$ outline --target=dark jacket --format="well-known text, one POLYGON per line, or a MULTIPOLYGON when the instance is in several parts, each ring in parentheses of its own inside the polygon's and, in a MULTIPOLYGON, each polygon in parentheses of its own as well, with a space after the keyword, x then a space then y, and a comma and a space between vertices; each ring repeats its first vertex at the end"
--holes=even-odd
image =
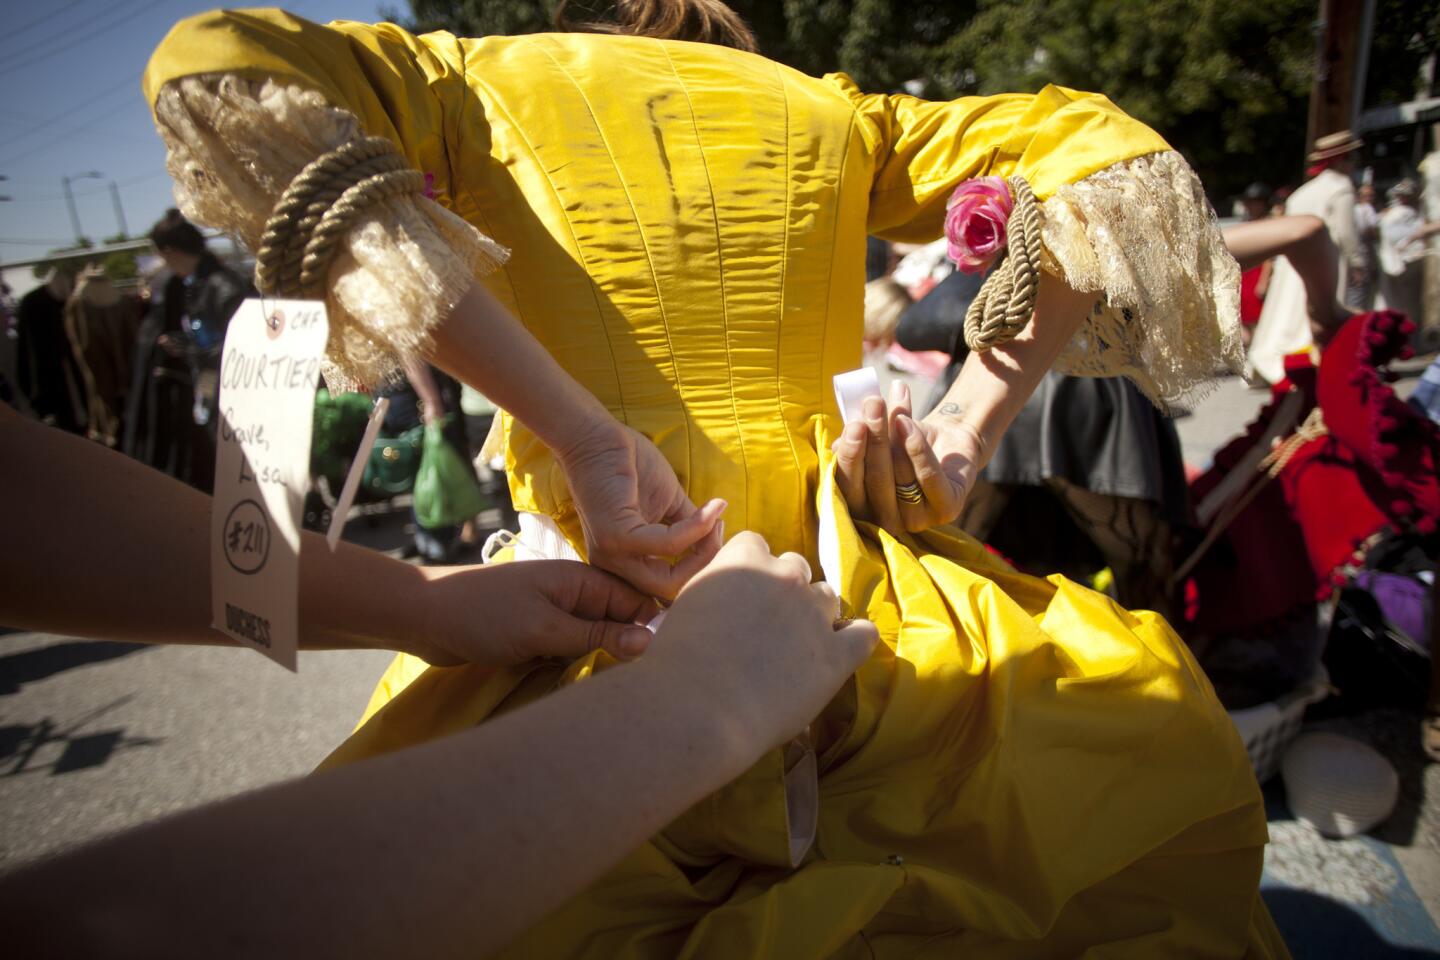
POLYGON ((138 336, 134 378, 128 400, 123 448, 128 455, 206 491, 212 486, 214 447, 208 429, 196 425, 192 413, 197 372, 206 369, 218 370, 220 351, 229 319, 253 290, 248 281, 206 252, 190 280, 171 274, 156 282, 150 308, 138 336), (157 344, 162 334, 189 345, 187 356, 172 356, 157 344))

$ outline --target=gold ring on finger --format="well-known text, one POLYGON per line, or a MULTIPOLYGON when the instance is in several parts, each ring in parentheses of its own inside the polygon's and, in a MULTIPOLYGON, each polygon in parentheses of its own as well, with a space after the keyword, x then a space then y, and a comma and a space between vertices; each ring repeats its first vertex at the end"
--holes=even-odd
POLYGON ((896 484, 895 490, 898 499, 903 502, 913 504, 918 504, 924 501, 925 497, 919 483, 913 481, 908 483, 896 484))

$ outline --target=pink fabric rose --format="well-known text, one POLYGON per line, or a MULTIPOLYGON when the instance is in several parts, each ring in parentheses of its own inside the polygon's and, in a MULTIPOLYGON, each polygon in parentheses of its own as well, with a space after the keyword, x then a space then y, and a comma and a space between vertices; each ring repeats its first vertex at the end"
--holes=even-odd
POLYGON ((948 201, 945 228, 948 255, 962 272, 979 273, 988 269, 1007 245, 1007 223, 1014 205, 1008 187, 1003 177, 990 176, 971 179, 958 186, 948 201))

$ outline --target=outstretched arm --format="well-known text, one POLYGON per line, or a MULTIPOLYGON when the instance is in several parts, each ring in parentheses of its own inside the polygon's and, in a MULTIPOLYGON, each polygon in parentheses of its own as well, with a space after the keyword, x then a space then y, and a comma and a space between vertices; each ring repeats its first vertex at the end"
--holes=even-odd
POLYGON ((304 779, 143 828, 0 879, 0 897, 8 906, 7 942, 22 955, 228 957, 484 956, 499 948, 581 890, 678 814, 804 727, 869 654, 878 634, 863 620, 835 630, 836 597, 823 585, 810 586, 806 562, 792 553, 775 559, 758 536, 741 533, 677 600, 651 654, 459 735, 304 779), (387 844, 386 866, 375 870, 375 841, 387 844))
POLYGON ((1324 344, 1351 313, 1335 296, 1338 280, 1338 259, 1336 247, 1322 219, 1311 215, 1291 215, 1236 224, 1223 229, 1225 244, 1244 271, 1278 256, 1284 256, 1300 277, 1305 288, 1313 335, 1317 343, 1324 344))
MULTIPOLYGON (((7 464, 0 506, 0 527, 13 547, 0 553, 0 624, 79 636, 139 642, 230 644, 225 636, 210 629, 210 497, 120 454, 24 418, 0 402, 0 462, 7 464)), ((411 652, 435 664, 516 662, 538 655, 577 655, 600 644, 622 659, 638 654, 648 643, 649 632, 633 623, 648 618, 650 606, 642 595, 606 573, 577 563, 553 562, 493 567, 419 568, 343 541, 332 555, 322 537, 305 532, 299 593, 302 649, 381 648, 411 652)))

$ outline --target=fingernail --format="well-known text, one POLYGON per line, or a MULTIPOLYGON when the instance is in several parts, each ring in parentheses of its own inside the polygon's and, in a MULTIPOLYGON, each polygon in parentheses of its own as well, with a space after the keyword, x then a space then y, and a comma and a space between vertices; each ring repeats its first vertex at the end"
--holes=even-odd
POLYGON ((623 631, 618 642, 618 650, 626 658, 638 657, 647 648, 652 636, 650 630, 642 627, 623 631))

